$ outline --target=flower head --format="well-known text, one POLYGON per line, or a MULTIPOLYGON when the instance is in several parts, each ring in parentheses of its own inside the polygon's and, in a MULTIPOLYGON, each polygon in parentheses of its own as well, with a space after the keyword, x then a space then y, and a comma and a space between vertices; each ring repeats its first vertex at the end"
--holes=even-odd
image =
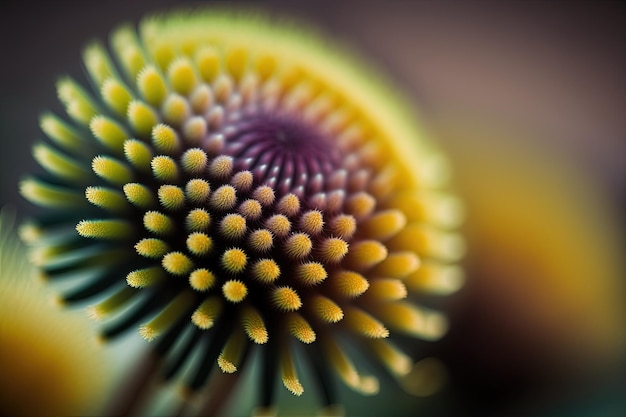
MULTIPOLYGON (((49 114, 40 123, 51 142, 36 145, 33 153, 48 175, 23 181, 22 195, 49 210, 31 230, 38 237, 41 268, 51 280, 75 275, 78 287, 61 297, 66 304, 104 296, 90 311, 96 318, 113 318, 101 333, 105 340, 137 327, 144 338, 157 341, 156 351, 165 359, 166 378, 176 375, 197 350, 196 365, 184 383, 192 392, 205 384, 216 365, 225 374, 239 371, 252 347, 263 350, 261 406, 273 405, 273 379, 278 375, 287 389, 297 396, 304 392, 293 357, 293 343, 303 343, 316 364, 323 363, 317 378, 325 385, 332 370, 349 386, 367 395, 378 391, 377 378, 359 372, 337 335, 352 334, 393 374, 400 376, 411 371, 411 359, 390 340, 396 332, 429 340, 439 338, 446 328, 444 316, 415 303, 415 294, 426 292, 446 293, 458 287, 459 273, 453 263, 461 253, 460 239, 451 229, 459 220, 458 202, 440 189, 446 178, 444 161, 414 126, 406 105, 347 52, 334 49, 316 37, 257 17, 215 12, 150 18, 142 24, 139 38, 129 26, 114 32, 111 45, 116 64, 98 42, 84 52, 85 66, 96 88, 90 93, 68 78, 59 81, 58 92, 72 123, 49 114)), ((332 390, 323 390, 325 404, 337 403, 332 390)))

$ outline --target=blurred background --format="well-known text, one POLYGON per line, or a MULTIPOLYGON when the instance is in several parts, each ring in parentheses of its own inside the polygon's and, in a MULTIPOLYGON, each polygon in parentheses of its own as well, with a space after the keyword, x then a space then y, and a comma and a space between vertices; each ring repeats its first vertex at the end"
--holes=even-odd
MULTIPOLYGON (((376 64, 414 102, 418 119, 450 157, 455 187, 466 201, 466 286, 444 302, 451 321, 450 333, 440 342, 420 345, 415 357, 435 355, 447 366, 447 382, 441 392, 427 399, 405 396, 390 380, 377 397, 363 399, 345 392, 349 416, 389 415, 404 416, 620 416, 626 413, 626 254, 624 207, 626 196, 626 5, 620 2, 312 2, 266 1, 251 3, 232 1, 233 7, 248 6, 303 19, 329 33, 376 64)), ((36 169, 29 151, 34 141, 42 138, 37 118, 46 109, 61 113, 54 86, 57 77, 69 74, 85 83, 79 51, 91 38, 107 39, 109 31, 122 22, 136 22, 147 13, 200 3, 179 1, 135 1, 18 3, 0 5, 0 176, 0 206, 16 207, 20 219, 32 212, 32 207, 19 197, 16 184, 23 175, 36 169)))

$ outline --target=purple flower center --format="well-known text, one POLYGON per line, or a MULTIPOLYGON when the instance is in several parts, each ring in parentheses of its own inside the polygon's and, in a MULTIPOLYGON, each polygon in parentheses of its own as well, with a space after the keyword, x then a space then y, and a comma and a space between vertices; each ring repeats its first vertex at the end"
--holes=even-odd
POLYGON ((256 180, 275 189, 279 196, 292 192, 300 197, 324 191, 329 191, 326 178, 341 166, 342 156, 340 150, 315 128, 296 116, 263 113, 250 116, 232 125, 230 129, 226 129, 226 145, 223 153, 234 157, 236 170, 248 170, 252 172, 256 180))

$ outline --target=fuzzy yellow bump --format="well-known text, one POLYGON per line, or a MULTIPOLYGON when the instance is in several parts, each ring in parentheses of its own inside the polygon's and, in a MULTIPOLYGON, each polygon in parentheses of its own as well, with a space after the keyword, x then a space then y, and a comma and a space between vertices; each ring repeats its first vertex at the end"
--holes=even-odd
POLYGON ((40 165, 50 172, 64 178, 74 181, 83 182, 90 174, 90 172, 72 158, 57 150, 45 144, 38 144, 33 147, 33 155, 34 157, 40 165))
POLYGON ((222 372, 227 373, 235 373, 237 370, 237 366, 232 362, 226 359, 221 355, 220 355, 217 360, 218 365, 222 371, 222 372))
POLYGON ((260 186, 254 190, 253 194, 253 198, 261 203, 265 207, 269 207, 274 203, 275 197, 274 191, 271 187, 267 186, 260 186))
POLYGON ((162 257, 162 265, 164 269, 172 274, 177 275, 184 275, 190 272, 193 267, 193 263, 187 256, 180 252, 171 252, 162 257))
POLYGON ((389 210, 379 211, 370 217, 359 226, 359 231, 364 233, 368 238, 383 241, 387 240, 395 235, 407 225, 407 218, 401 211, 393 209, 389 210))
POLYGON ((346 211, 358 219, 362 219, 366 217, 372 213, 376 205, 376 201, 374 197, 367 193, 363 192, 355 193, 355 194, 348 198, 346 202, 346 211))
POLYGON ((344 204, 346 194, 344 190, 335 190, 327 193, 326 205, 326 209, 330 212, 336 212, 341 210, 344 204))
POLYGON ((227 74, 221 73, 216 79, 213 84, 213 88, 216 100, 220 103, 225 103, 231 95, 234 89, 234 82, 232 78, 227 74))
POLYGON ((242 282, 238 280, 229 280, 223 284, 222 288, 222 292, 225 298, 229 301, 233 303, 239 303, 247 296, 248 292, 247 286, 242 282))
POLYGON ((126 305, 128 301, 132 299, 133 295, 137 292, 133 288, 125 286, 98 304, 90 306, 87 310, 89 317, 96 320, 101 320, 107 317, 113 313, 119 310, 126 305))
POLYGON ((98 176, 115 185, 122 185, 132 181, 133 175, 130 169, 122 162, 107 156, 96 156, 92 161, 92 169, 98 176))
POLYGON ((181 159, 181 163, 184 170, 188 173, 196 175, 201 173, 205 170, 208 161, 208 157, 202 149, 198 148, 193 148, 188 150, 182 155, 181 159))
POLYGON ((380 388, 380 381, 375 377, 370 375, 368 376, 361 376, 359 382, 357 389, 357 391, 364 395, 375 395, 379 392, 380 388))
POLYGON ((262 207, 260 203, 256 200, 252 199, 249 199, 242 202, 238 208, 238 212, 248 220, 255 220, 259 219, 262 213, 262 207))
POLYGON ((210 193, 210 187, 209 183, 205 180, 201 179, 193 179, 188 181, 185 187, 185 195, 188 200, 193 203, 201 203, 207 200, 210 193))
POLYGON ((224 121, 225 116, 225 112, 223 106, 213 106, 209 111, 207 117, 207 123, 210 130, 217 130, 221 128, 224 121))
POLYGON ((18 234, 20 238, 26 243, 30 245, 41 239, 43 234, 41 228, 37 225, 29 221, 19 226, 18 230, 18 234))
POLYGON ((144 238, 138 242, 135 246, 135 250, 141 255, 145 257, 159 259, 169 251, 169 246, 163 241, 159 239, 153 238, 144 238))
POLYGON ((265 221, 265 227, 275 235, 279 237, 284 237, 288 234, 291 229, 291 223, 287 217, 281 214, 277 214, 272 216, 265 221))
POLYGON ((231 272, 237 273, 242 271, 246 267, 247 261, 247 256, 245 252, 241 249, 237 248, 233 248, 225 251, 221 258, 221 262, 224 268, 231 272))
POLYGON ((80 146, 82 140, 73 128, 68 125, 65 121, 61 120, 56 116, 48 113, 41 116, 40 121, 40 126, 43 132, 54 142, 67 150, 75 151, 79 151, 81 150, 76 148, 80 146))
POLYGON ((254 263, 252 270, 253 276, 258 280, 262 282, 269 283, 275 281, 280 275, 280 268, 277 263, 273 260, 269 259, 261 259, 254 263))
POLYGON ((207 139, 203 140, 202 147, 207 153, 213 155, 221 153, 224 147, 225 139, 224 135, 219 133, 214 133, 209 135, 207 139))
POLYGON ((236 372, 240 364, 243 352, 247 344, 246 342, 244 333, 237 329, 229 338, 218 358, 217 363, 221 370, 225 373, 232 373, 236 372))
POLYGON ((340 306, 333 301, 327 297, 320 295, 312 296, 309 303, 311 311, 319 318, 323 321, 330 323, 335 323, 340 321, 344 318, 344 313, 340 306))
MULTIPOLYGON (((394 190, 401 179, 400 179, 398 167, 393 164, 389 163, 380 170, 374 177, 368 186, 368 189, 371 194, 377 197, 379 201, 386 200, 392 190, 394 190)), ((368 159, 373 162, 380 160, 379 156, 381 152, 385 152, 381 148, 379 144, 371 142, 361 148, 360 154, 362 159, 364 162, 368 159)))
POLYGON ((388 256, 388 250, 382 243, 372 240, 364 240, 353 243, 347 257, 347 262, 360 270, 366 270, 382 262, 388 256))
POLYGON ((172 182, 176 182, 179 177, 179 171, 176 162, 172 158, 168 156, 161 155, 153 158, 151 162, 151 166, 154 176, 158 179, 162 181, 172 182))
POLYGON ((155 206, 156 200, 149 188, 141 184, 135 183, 128 183, 123 186, 123 191, 128 201, 137 207, 146 209, 155 206))
POLYGON ((71 101, 71 100, 79 97, 85 93, 80 86, 72 79, 68 76, 57 81, 56 85, 58 98, 64 103, 71 101))
POLYGON ((441 314, 435 311, 419 307, 415 305, 404 301, 376 305, 374 309, 377 316, 384 322, 392 328, 398 331, 421 338, 425 340, 436 340, 443 336, 447 330, 448 326, 446 318, 441 314))
POLYGON ((135 79, 137 75, 145 66, 145 58, 142 50, 139 46, 137 37, 135 31, 130 25, 127 25, 115 31, 111 39, 112 48, 119 57, 120 63, 127 76, 130 78, 135 79))
POLYGON ((358 297, 366 292, 370 286, 369 281, 359 273, 352 271, 339 271, 333 274, 329 282, 333 289, 338 293, 345 297, 352 298, 358 297))
POLYGON ((289 347, 285 347, 279 356, 281 364, 281 376, 283 384, 293 395, 298 396, 302 395, 304 391, 303 387, 298 378, 297 375, 294 364, 289 351, 289 347))
POLYGON ((207 230, 210 225, 211 221, 211 216, 205 209, 197 208, 190 211, 186 217, 185 222, 186 228, 191 231, 202 231, 207 230))
POLYGON ((190 97, 190 102, 192 106, 192 110, 197 114, 206 114, 210 107, 214 103, 214 99, 212 90, 209 86, 205 84, 201 84, 195 88, 190 97))
POLYGON ((291 236, 286 240, 284 249, 286 254, 291 257, 296 259, 300 259, 305 257, 310 254, 313 244, 310 238, 307 234, 303 233, 296 233, 291 236))
POLYGON ((287 321, 287 327, 291 335, 300 341, 304 343, 309 344, 316 340, 316 335, 314 331, 310 325, 300 314, 294 312, 289 314, 287 321))
POLYGON ((231 175, 233 168, 233 158, 229 156, 224 155, 220 155, 212 160, 209 166, 208 173, 213 177, 217 179, 222 180, 227 178, 231 175))
POLYGON ((166 234, 170 234, 174 229, 174 224, 172 220, 167 216, 163 214, 156 211, 149 211, 144 214, 143 221, 144 227, 148 230, 156 234, 162 235, 166 234))
POLYGON ((129 103, 127 110, 127 119, 134 131, 136 133, 143 136, 148 136, 151 132, 153 126, 157 124, 159 120, 157 115, 151 107, 140 101, 134 100, 129 103))
POLYGON ((286 311, 294 311, 300 309, 302 306, 302 302, 299 296, 295 290, 287 286, 282 287, 278 287, 272 291, 272 300, 274 304, 279 310, 286 311))
POLYGON ((239 46, 231 49, 226 53, 225 60, 225 64, 228 72, 238 81, 243 75, 247 67, 248 63, 248 48, 243 46, 239 46))
POLYGON ((177 94, 170 94, 165 100, 161 107, 161 111, 166 122, 178 127, 180 127, 191 114, 191 110, 188 101, 183 97, 177 94))
MULTIPOLYGON (((208 129, 207 122, 202 116, 193 116, 188 119, 184 124, 182 128, 183 135, 187 143, 192 145, 196 145, 201 144, 202 140, 206 137, 208 129)), ((195 112, 201 114, 204 112, 195 112)))
POLYGON ((183 207, 185 203, 185 195, 182 189, 179 187, 171 185, 161 185, 158 190, 158 197, 161 204, 165 209, 170 210, 177 210, 183 207))
POLYGON ((210 203, 212 207, 218 210, 227 210, 233 208, 236 203, 237 197, 235 188, 230 185, 223 185, 217 189, 211 194, 210 199, 210 203))
POLYGON ((161 70, 165 70, 169 64, 176 56, 176 52, 171 42, 166 43, 162 44, 151 52, 153 56, 154 60, 159 66, 161 70))
POLYGON ((458 266, 432 262, 426 262, 416 271, 403 279, 405 283, 412 291, 421 292, 425 292, 440 295, 449 295, 459 290, 462 286, 464 282, 464 277, 463 270, 458 266))
POLYGON ((389 341, 380 339, 374 339, 368 342, 368 346, 391 373, 397 376, 402 376, 408 374, 411 370, 413 363, 412 359, 393 345, 389 341))
POLYGON ((128 105, 133 98, 132 94, 124 85, 114 78, 109 78, 103 82, 100 90, 103 101, 114 111, 119 115, 122 116, 126 115, 128 105))
POLYGON ((320 211, 316 210, 311 210, 313 211, 308 211, 302 214, 299 222, 299 226, 302 231, 307 233, 311 235, 316 235, 322 232, 324 224, 323 215, 320 211))
POLYGON ((274 72, 277 66, 276 60, 274 56, 268 55, 260 55, 255 61, 255 66, 254 64, 255 71, 259 76, 263 80, 265 80, 271 76, 274 72))
POLYGON ((122 211, 128 207, 127 201, 123 194, 116 190, 104 187, 87 187, 85 191, 85 198, 91 203, 102 208, 113 211, 122 211))
POLYGON ((153 285, 157 283, 165 277, 165 272, 159 265, 154 267, 146 268, 133 271, 127 274, 126 280, 129 286, 135 288, 145 288, 153 285))
POLYGON ((416 192, 412 190, 403 192, 396 193, 385 202, 385 206, 395 207, 403 211, 407 216, 408 222, 421 222, 430 223, 443 228, 453 228, 459 226, 464 216, 464 212, 463 205, 458 198, 441 192, 416 192))
POLYGON ((86 48, 83 53, 83 60, 90 75, 96 84, 101 84, 108 78, 114 75, 114 70, 107 53, 101 44, 97 43, 93 43, 86 48))
POLYGON ((341 348, 333 338, 325 338, 324 342, 326 350, 326 355, 331 366, 338 375, 346 384, 348 386, 358 391, 360 391, 361 378, 354 365, 346 353, 341 348))
POLYGON ((193 324, 199 328, 203 330, 209 329, 213 326, 215 319, 220 312, 222 308, 222 301, 218 297, 214 296, 208 298, 200 304, 200 305, 194 312, 191 319, 193 324))
POLYGON ((372 274, 390 278, 403 278, 415 272, 420 266, 420 259, 414 252, 406 251, 391 252, 385 259, 372 270, 372 274))
POLYGON ((89 125, 92 132, 95 137, 106 146, 114 151, 119 152, 123 149, 123 145, 128 136, 123 127, 116 122, 104 116, 97 115, 91 120, 89 125))
POLYGON ((188 58, 181 57, 174 60, 168 67, 167 74, 169 81, 173 89, 178 93, 182 95, 188 95, 195 87, 198 81, 192 64, 188 58))
POLYGON ((443 228, 451 228, 458 227, 462 222, 465 216, 463 203, 456 197, 449 195, 442 195, 432 198, 426 203, 425 212, 426 219, 434 224, 443 228))
POLYGON ((167 331, 190 306, 193 301, 193 293, 186 291, 179 294, 154 318, 151 321, 140 327, 140 335, 144 338, 150 341, 167 331))
MULTIPOLYGON (((34 265, 39 266, 44 266, 48 263, 53 262, 58 256, 63 254, 63 247, 49 246, 40 246, 30 249, 28 254, 28 258, 34 265)), ((41 277, 44 279, 46 277, 41 277)))
POLYGON ((165 98, 167 94, 167 88, 164 81, 159 72, 154 66, 146 66, 141 70, 137 76, 137 88, 144 99, 150 104, 154 106, 159 106, 165 98))
POLYGON ((373 280, 366 296, 371 299, 390 301, 398 300, 406 298, 408 294, 405 284, 401 280, 390 278, 378 278, 380 279, 373 280))
POLYGON ((152 128, 151 135, 152 143, 156 149, 158 151, 162 153, 171 154, 178 151, 180 147, 180 142, 176 131, 166 124, 161 123, 156 125, 152 128))
POLYGON ((317 262, 310 262, 301 264, 296 267, 296 273, 299 279, 304 283, 308 285, 314 285, 318 284, 322 282, 326 279, 328 275, 326 270, 322 264, 317 262))
POLYGON ((250 190, 253 183, 253 174, 249 171, 241 171, 233 175, 230 183, 240 192, 247 192, 250 190))
POLYGON ((464 255, 465 251, 465 242, 458 234, 451 232, 442 230, 429 225, 419 224, 410 224, 390 240, 387 244, 392 248, 397 248, 401 250, 405 248, 413 248, 420 256, 429 257, 445 261, 456 261, 464 255))
POLYGON ((65 78, 58 81, 57 86, 57 93, 59 98, 64 105, 69 116, 79 123, 86 125, 88 125, 90 121, 98 112, 96 107, 90 98, 78 84, 69 78, 65 78))
POLYGON ((123 143, 123 148, 126 159, 135 167, 143 171, 149 171, 151 166, 151 161, 153 157, 153 153, 149 146, 145 143, 136 139, 128 139, 123 143))
POLYGON ((347 242, 342 239, 338 238, 328 238, 322 241, 321 241, 317 248, 318 256, 326 262, 331 263, 337 263, 341 261, 346 255, 349 251, 349 247, 347 242))
POLYGON ((355 307, 350 307, 345 310, 344 323, 353 331, 369 338, 377 339, 389 337, 389 331, 384 326, 384 325, 369 314, 355 307))
POLYGON ((276 207, 277 211, 289 217, 293 217, 299 212, 300 208, 300 202, 297 196, 293 194, 288 194, 280 199, 276 207))
POLYGON ((120 220, 82 220, 76 227, 77 232, 83 237, 103 239, 110 239, 114 240, 119 239, 125 239, 133 235, 133 225, 126 221, 120 220))
POLYGON ((159 334, 155 329, 148 325, 143 325, 139 327, 139 333, 142 338, 148 341, 152 341, 156 339, 159 335, 159 334))
POLYGON ((204 81, 210 83, 213 81, 220 71, 220 54, 212 47, 207 46, 197 50, 195 57, 195 63, 200 75, 204 81))
POLYGON ((245 218, 239 214, 232 213, 225 216, 221 221, 219 227, 220 232, 225 238, 230 239, 238 239, 244 236, 247 229, 246 222, 245 218))
POLYGON ((186 241, 186 244, 189 251, 195 255, 201 256, 207 254, 212 250, 213 246, 213 242, 211 238, 205 234, 200 232, 194 232, 189 235, 186 241))
POLYGON ((145 66, 146 60, 141 49, 134 40, 132 41, 128 39, 117 41, 116 49, 120 58, 120 62, 129 77, 134 79, 145 66))
POLYGON ((189 279, 190 286, 197 291, 207 291, 215 285, 216 279, 213 273, 207 269, 201 268, 202 269, 197 269, 191 272, 189 279))
POLYGON ((20 183, 20 193, 31 202, 47 207, 72 207, 84 201, 84 197, 75 191, 64 188, 65 187, 54 186, 32 178, 28 178, 20 183))
POLYGON ((252 341, 257 344, 263 344, 267 343, 269 336, 267 329, 261 316, 257 310, 252 307, 247 307, 243 309, 241 316, 242 326, 245 332, 252 341))
POLYGON ((249 235, 248 239, 248 243, 251 248, 257 252, 263 253, 267 251, 272 248, 273 244, 273 235, 269 230, 265 229, 261 229, 253 232, 249 235))

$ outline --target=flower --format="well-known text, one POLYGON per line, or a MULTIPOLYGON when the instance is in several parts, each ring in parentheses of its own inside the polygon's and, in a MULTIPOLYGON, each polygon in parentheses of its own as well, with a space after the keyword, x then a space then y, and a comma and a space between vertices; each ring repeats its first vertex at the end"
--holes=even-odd
POLYGON ((49 113, 41 118, 41 127, 51 141, 34 146, 34 155, 47 174, 23 180, 20 191, 29 200, 47 208, 46 213, 25 228, 30 241, 40 241, 34 255, 51 282, 73 275, 78 285, 60 298, 68 305, 95 297, 104 298, 89 309, 93 317, 110 320, 101 333, 105 341, 137 326, 143 338, 155 341, 166 380, 178 375, 194 356, 192 369, 183 382, 191 394, 204 386, 216 364, 224 374, 241 370, 253 347, 262 351, 260 407, 269 411, 274 404, 274 380, 278 375, 287 389, 298 397, 304 390, 294 358, 296 342, 306 345, 305 352, 315 366, 325 406, 339 403, 329 386, 331 370, 350 387, 367 395, 378 392, 378 378, 360 373, 346 351, 343 336, 353 338, 398 378, 411 372, 412 360, 392 340, 397 333, 434 341, 446 331, 444 316, 415 302, 420 293, 446 294, 459 288, 462 274, 454 263, 462 253, 462 242, 454 230, 460 219, 459 201, 443 190, 448 176, 444 159, 415 125, 409 106, 351 54, 292 24, 278 24, 256 15, 211 11, 151 17, 142 23, 139 37, 131 27, 122 27, 111 36, 114 62, 99 42, 86 47, 83 60, 96 90, 90 93, 68 77, 58 82, 58 94, 72 120, 71 124, 49 113))

